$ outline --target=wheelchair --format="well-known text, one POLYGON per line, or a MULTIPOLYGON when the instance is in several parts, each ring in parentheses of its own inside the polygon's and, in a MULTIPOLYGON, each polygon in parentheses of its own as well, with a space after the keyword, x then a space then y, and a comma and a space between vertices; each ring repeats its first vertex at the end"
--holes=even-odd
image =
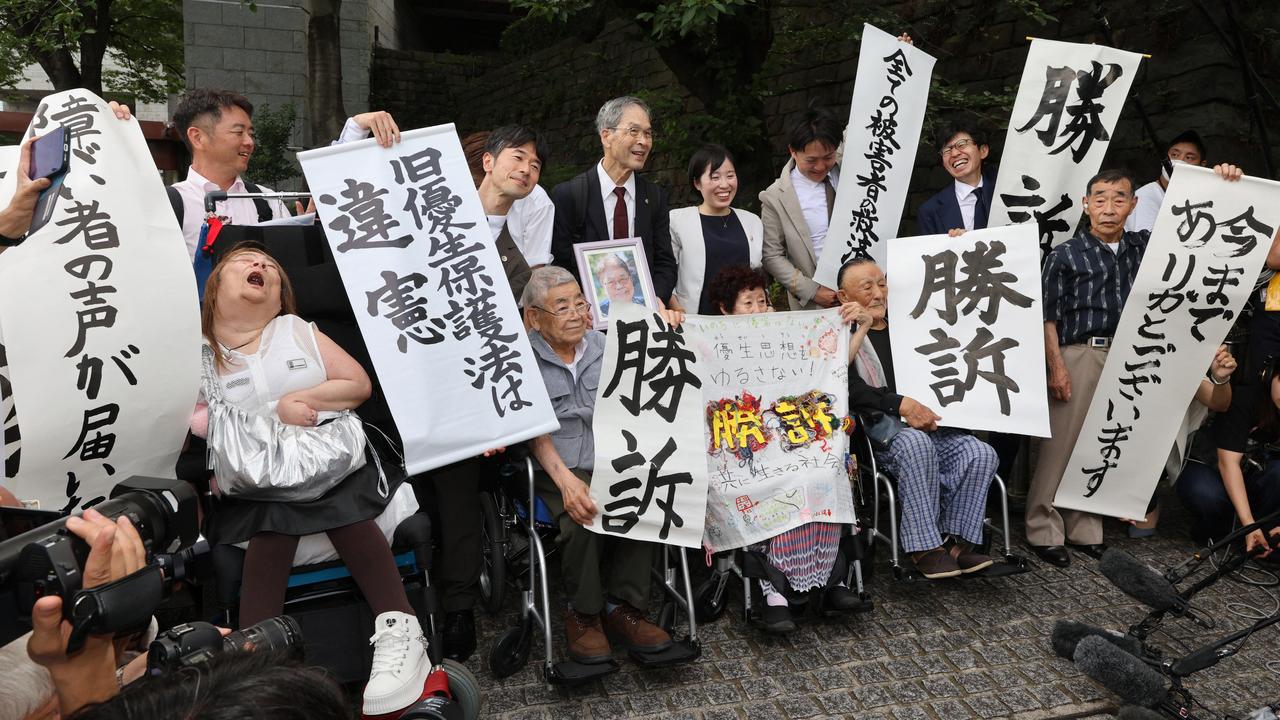
MULTIPOLYGON (((870 517, 871 521, 865 529, 867 554, 872 555, 880 544, 888 545, 889 563, 896 579, 907 581, 921 580, 922 576, 911 566, 902 562, 898 537, 898 503, 895 480, 877 466, 871 439, 867 436, 864 416, 857 415, 851 442, 851 451, 858 460, 858 480, 855 484, 855 501, 859 517, 870 517), (883 508, 885 521, 880 518, 883 508)), ((964 578, 992 578, 1024 573, 1030 570, 1026 558, 1013 552, 1010 528, 1008 492, 1004 482, 997 473, 993 478, 988 494, 988 513, 983 522, 984 539, 980 547, 983 553, 990 555, 994 542, 993 534, 1001 535, 1004 555, 992 558, 997 561, 984 570, 960 576, 964 578), (995 490, 999 505, 999 525, 990 517, 991 489, 995 490)))
MULTIPOLYGON (((552 637, 550 587, 548 576, 549 560, 559 528, 535 492, 533 459, 527 455, 518 459, 514 460, 504 471, 495 488, 482 494, 487 514, 485 555, 487 578, 481 580, 487 608, 494 597, 498 597, 497 608, 507 586, 517 587, 520 600, 520 618, 516 626, 497 638, 488 656, 488 666, 496 679, 508 677, 527 665, 535 635, 540 633, 543 647, 542 673, 547 684, 577 686, 620 670, 616 658, 604 663, 587 664, 568 659, 556 662, 552 637), (491 567, 500 567, 503 576, 512 575, 505 584, 497 583, 491 567), (492 525, 494 534, 487 532, 492 525)), ((686 553, 683 548, 664 546, 660 570, 654 569, 654 577, 661 584, 663 600, 656 623, 674 637, 670 648, 656 653, 629 652, 630 659, 644 667, 662 667, 696 660, 701 652, 686 553), (676 640, 674 632, 681 614, 688 620, 688 635, 676 640)))
MULTIPOLYGON (((360 363, 373 381, 373 394, 355 413, 380 433, 369 433, 370 448, 384 457, 398 456, 399 436, 353 313, 327 241, 317 226, 272 228, 225 226, 212 246, 214 261, 243 240, 260 243, 292 280, 299 315, 315 323, 322 331, 360 363)), ((284 611, 300 622, 308 660, 329 670, 342 683, 362 683, 368 676, 373 650, 368 641, 374 618, 341 560, 294 567, 288 582, 284 611)), ((464 718, 478 718, 481 698, 477 679, 459 662, 442 658, 441 607, 430 579, 434 543, 431 517, 421 508, 396 524, 390 545, 408 597, 428 639, 428 654, 435 669, 443 668, 448 678, 448 692, 462 707, 464 718)), ((222 622, 234 624, 244 553, 238 547, 221 545, 210 551, 215 581, 208 590, 222 622)), ((400 492, 411 491, 412 478, 405 478, 400 492)))

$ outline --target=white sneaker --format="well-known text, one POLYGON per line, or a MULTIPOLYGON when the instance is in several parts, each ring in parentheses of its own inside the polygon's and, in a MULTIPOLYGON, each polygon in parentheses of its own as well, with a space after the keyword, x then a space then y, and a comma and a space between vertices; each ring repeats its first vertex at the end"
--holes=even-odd
POLYGON ((428 642, 416 617, 405 613, 393 611, 380 614, 375 620, 375 632, 369 641, 375 646, 370 677, 363 696, 363 713, 367 715, 380 715, 402 710, 418 700, 423 692, 426 679, 431 670, 431 662, 427 653, 428 642))

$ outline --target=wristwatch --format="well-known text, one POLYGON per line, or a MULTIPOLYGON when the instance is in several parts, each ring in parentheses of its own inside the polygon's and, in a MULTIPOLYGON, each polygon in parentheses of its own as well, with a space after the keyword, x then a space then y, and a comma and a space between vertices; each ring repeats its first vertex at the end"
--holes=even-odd
POLYGON ((27 235, 25 232, 21 236, 14 238, 0 234, 0 246, 7 247, 11 247, 19 245, 26 239, 27 235))

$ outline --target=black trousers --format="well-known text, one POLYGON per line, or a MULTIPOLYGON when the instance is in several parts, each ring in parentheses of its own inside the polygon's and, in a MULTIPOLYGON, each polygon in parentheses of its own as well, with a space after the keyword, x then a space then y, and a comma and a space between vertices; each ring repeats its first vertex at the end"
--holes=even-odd
POLYGON ((482 511, 479 496, 481 478, 485 472, 496 472, 495 464, 490 458, 474 457, 429 472, 428 478, 435 495, 431 510, 439 529, 440 546, 434 564, 433 577, 439 589, 445 613, 470 610, 475 606, 479 593, 479 578, 482 567, 482 511))

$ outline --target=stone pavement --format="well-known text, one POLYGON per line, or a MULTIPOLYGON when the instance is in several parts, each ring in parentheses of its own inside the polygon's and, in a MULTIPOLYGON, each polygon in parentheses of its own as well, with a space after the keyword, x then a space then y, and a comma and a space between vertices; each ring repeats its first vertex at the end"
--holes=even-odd
MULTIPOLYGON (((694 664, 646 671, 623 659, 621 672, 574 690, 548 686, 541 677, 541 641, 536 639, 528 667, 499 682, 487 670, 487 654, 495 637, 516 623, 514 591, 500 617, 480 617, 480 650, 467 664, 476 671, 486 697, 482 717, 528 720, 604 719, 637 717, 711 720, 838 717, 872 720, 1019 718, 1105 717, 1120 705, 1117 698, 1053 654, 1048 640, 1053 621, 1063 617, 1121 630, 1144 615, 1139 605, 1110 585, 1088 557, 1074 553, 1072 566, 1062 570, 1031 560, 1033 572, 1006 578, 917 582, 894 581, 883 554, 869 586, 877 606, 871 613, 833 619, 811 619, 787 639, 766 636, 744 622, 737 593, 724 617, 700 628, 704 653, 694 664)), ((1212 711, 1244 716, 1263 703, 1280 701, 1280 628, 1272 627, 1254 636, 1241 653, 1192 678, 1187 684, 1212 711)), ((1182 620, 1165 623, 1173 636, 1158 634, 1152 638, 1165 649, 1176 649, 1180 640, 1191 647, 1247 623, 1226 613, 1227 602, 1240 600, 1271 613, 1280 593, 1223 580, 1198 602, 1220 618, 1218 631, 1201 630, 1182 620)), ((1130 541, 1119 524, 1108 524, 1107 539, 1163 571, 1193 550, 1174 496, 1164 497, 1165 517, 1158 538, 1130 541)), ((563 630, 556 616, 552 633, 558 653, 563 653, 563 630)), ((553 616, 563 605, 562 595, 553 591, 553 616)), ((1015 551, 1028 555, 1017 526, 1015 551)))

